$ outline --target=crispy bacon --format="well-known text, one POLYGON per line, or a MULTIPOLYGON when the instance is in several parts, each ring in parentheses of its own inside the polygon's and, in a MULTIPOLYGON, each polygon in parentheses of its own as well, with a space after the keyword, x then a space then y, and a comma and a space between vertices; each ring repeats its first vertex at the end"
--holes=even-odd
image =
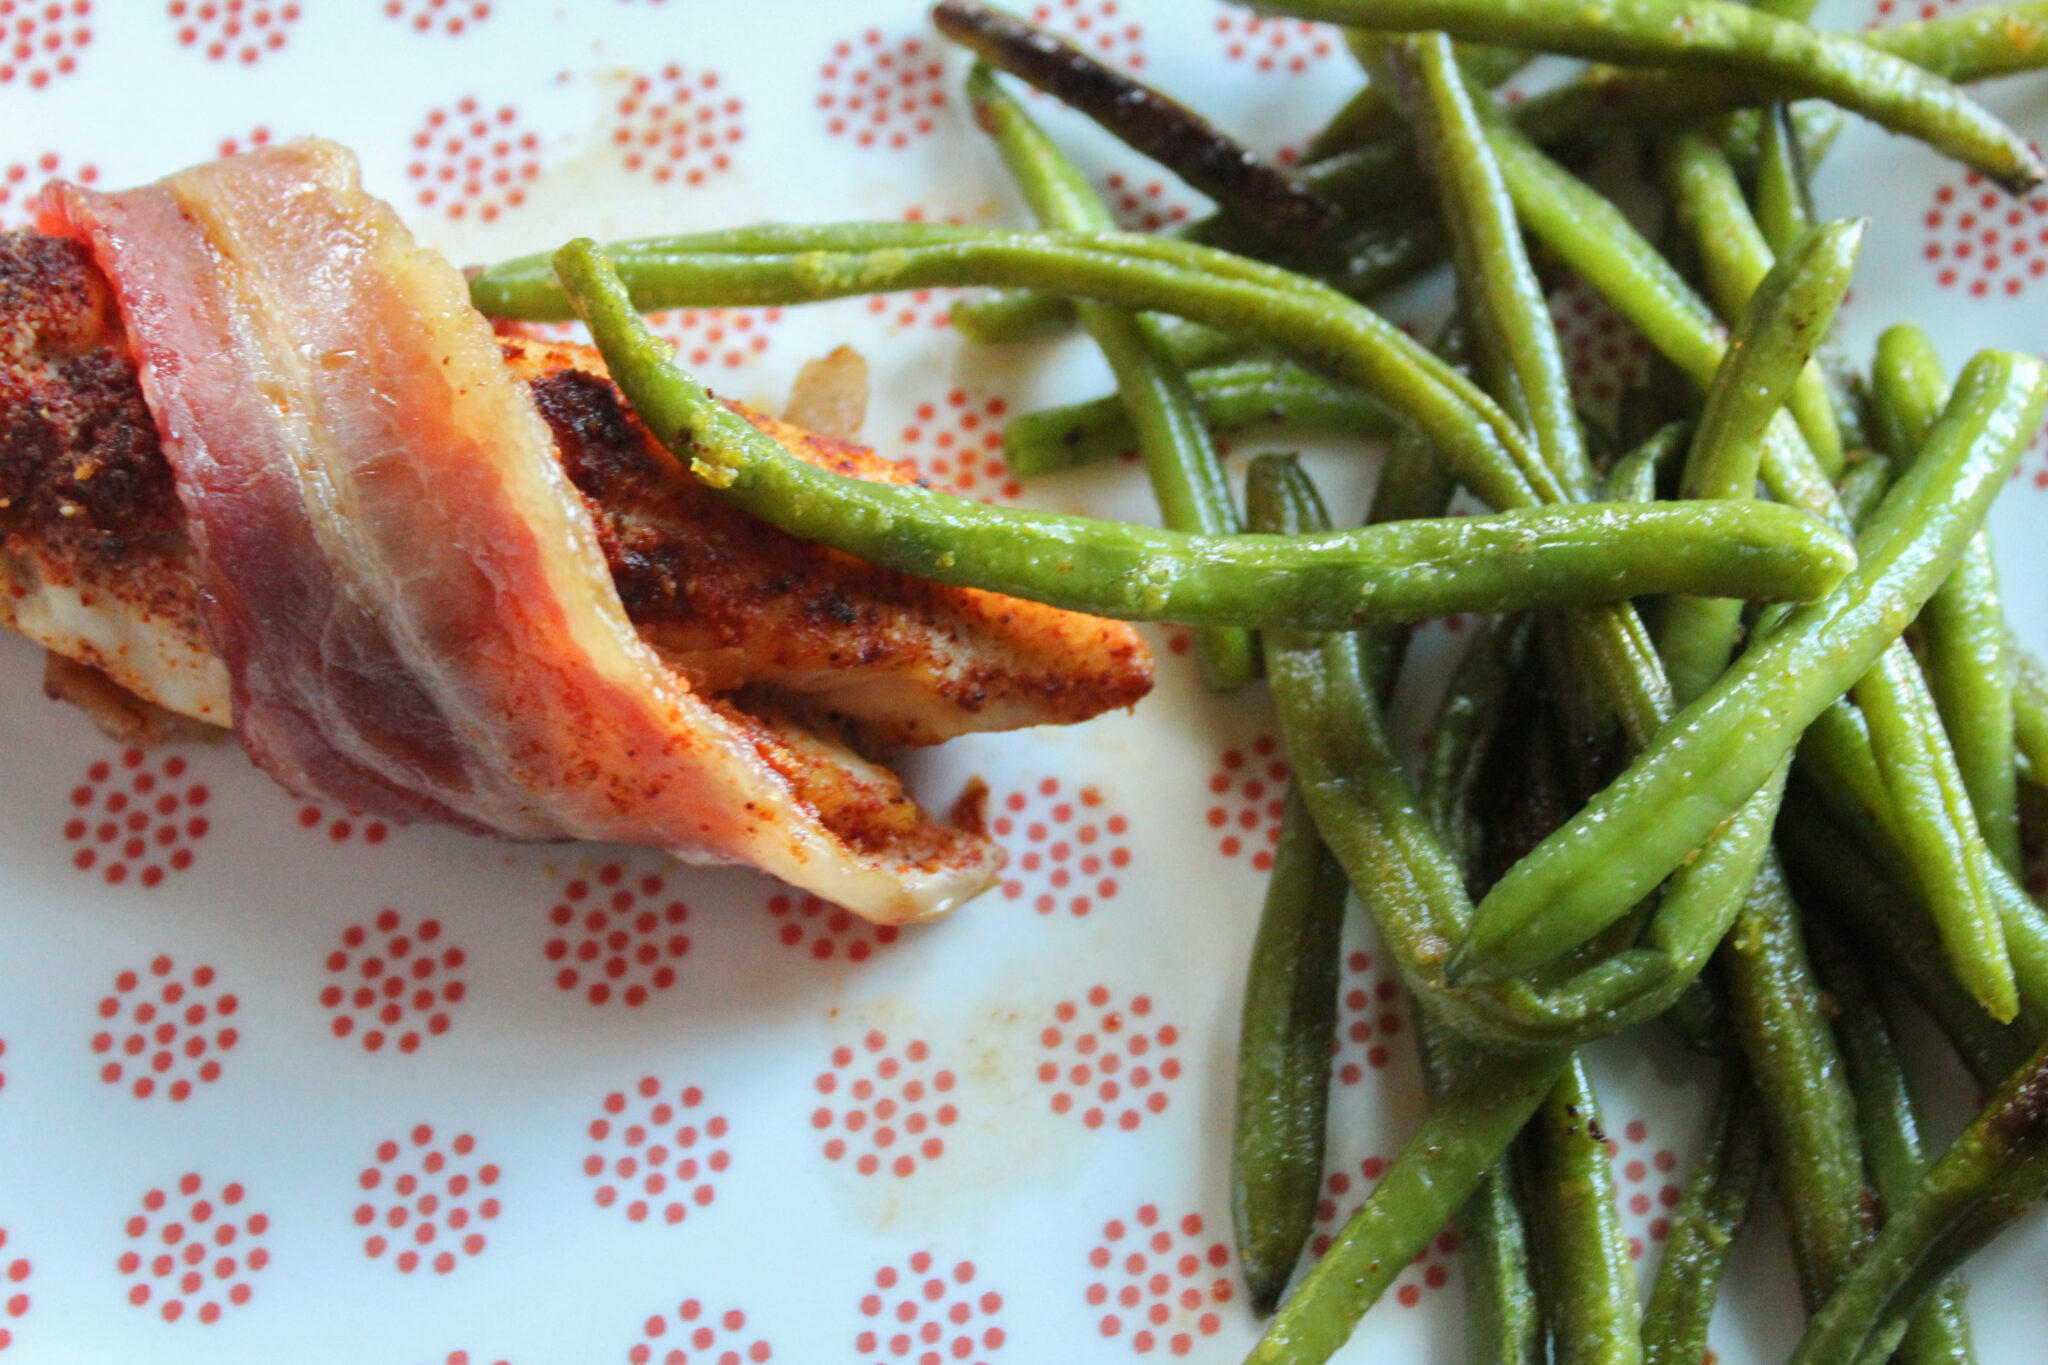
MULTIPOLYGON (((214 164, 120 196, 62 189, 44 226, 85 240, 108 275, 179 493, 204 639, 232 677, 234 726, 253 758, 294 789, 393 816, 431 818, 518 838, 586 838, 654 844, 696 861, 746 861, 876 919, 933 915, 987 885, 1000 856, 976 830, 946 827, 915 807, 892 776, 793 718, 789 699, 868 720, 883 737, 918 738, 914 707, 844 700, 823 677, 833 654, 829 627, 785 649, 722 641, 718 609, 673 612, 669 639, 614 587, 620 531, 688 513, 645 478, 623 519, 615 504, 595 520, 571 484, 560 412, 545 421, 448 265, 415 247, 389 208, 358 190, 352 158, 336 147, 307 142, 214 164), (738 650, 730 694, 713 696, 710 671, 738 650)), ((1037 641, 1049 665, 1061 647, 1107 645, 1127 704, 1150 679, 1141 648, 1125 631, 979 594, 930 603, 932 619, 1037 641)), ((888 600, 857 566, 807 546, 784 559, 845 585, 827 619, 888 600)), ((860 665, 905 656, 915 608, 869 613, 860 665)), ((660 458, 627 416, 602 415, 634 439, 599 443, 660 458)), ((953 678, 951 709, 965 715, 989 702, 953 678)), ((673 564, 652 578, 701 597, 673 564)), ((788 584, 762 601, 797 601, 788 584)))

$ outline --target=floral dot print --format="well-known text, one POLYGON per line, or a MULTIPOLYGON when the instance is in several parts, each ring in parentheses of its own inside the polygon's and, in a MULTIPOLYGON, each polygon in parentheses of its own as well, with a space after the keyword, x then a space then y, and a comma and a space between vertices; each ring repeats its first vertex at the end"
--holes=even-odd
POLYGON ((1187 221, 1192 216, 1188 202, 1163 178, 1138 172, 1111 171, 1096 186, 1120 227, 1129 230, 1152 232, 1187 221))
POLYGON ((383 819, 366 816, 357 810, 339 810, 310 803, 302 803, 297 813, 297 823, 303 829, 313 832, 334 844, 358 843, 370 846, 382 844, 389 835, 389 827, 383 819))
POLYGON ((271 145, 277 139, 272 129, 266 125, 258 124, 246 132, 222 138, 216 145, 216 154, 224 159, 244 152, 271 145))
MULTIPOLYGON (((1371 1155, 1349 1169, 1328 1173, 1316 1207, 1316 1221, 1309 1248, 1311 1256, 1320 1260, 1384 1174, 1388 1163, 1381 1157, 1371 1155)), ((1426 1294, 1445 1288, 1450 1283, 1457 1244, 1456 1234, 1446 1227, 1425 1245, 1397 1278, 1387 1299, 1405 1308, 1418 1307, 1426 1294)))
POLYGON ((863 1177, 887 1172, 901 1178, 911 1176, 921 1163, 940 1159, 947 1148, 942 1133, 958 1121, 955 1072, 934 1063, 927 1042, 914 1038, 893 1047, 887 1035, 877 1029, 866 1034, 858 1045, 838 1047, 832 1054, 830 1069, 817 1075, 814 1087, 822 1101, 811 1115, 812 1128, 827 1135, 822 1154, 831 1162, 846 1162, 863 1177))
POLYGON ((202 53, 208 61, 252 65, 285 47, 290 29, 301 19, 301 6, 288 0, 170 0, 167 8, 180 46, 202 53))
POLYGON ((368 924, 350 924, 324 962, 330 979, 320 992, 321 1005, 330 1012, 329 1030, 336 1039, 355 1039, 365 1051, 375 1053, 389 1047, 405 1055, 415 1052, 427 1038, 440 1036, 450 1029, 453 1009, 463 1000, 467 989, 458 974, 466 964, 465 950, 444 941, 442 925, 432 917, 410 922, 396 909, 384 909, 368 924))
POLYGON ((1080 1000, 1060 1001, 1053 1013, 1053 1021, 1041 1030, 1038 1042, 1049 1056, 1038 1065, 1038 1079, 1052 1091, 1049 1103, 1054 1114, 1074 1114, 1090 1129, 1109 1127, 1125 1131, 1136 1130, 1147 1116, 1162 1114, 1169 1107, 1168 1087, 1182 1076, 1182 1064, 1176 1054, 1181 1035, 1176 1025, 1156 1023, 1150 998, 1142 993, 1120 1003, 1106 987, 1097 985, 1080 1000))
POLYGON ((32 225, 34 217, 33 199, 47 182, 54 179, 67 179, 85 186, 93 186, 100 179, 97 167, 91 163, 73 164, 55 152, 46 152, 30 160, 9 163, 0 174, 0 230, 32 225))
POLYGON ((750 1327, 746 1313, 735 1307, 716 1314, 707 1310, 701 1300, 685 1299, 673 1313, 652 1315, 642 1324, 641 1339, 626 1354, 631 1365, 724 1365, 758 1365, 773 1358, 771 1342, 750 1327))
POLYGON ((865 1324, 854 1340, 857 1352, 875 1365, 936 1365, 943 1361, 987 1365, 1008 1336, 1000 1321, 1003 1295, 977 1282, 977 1269, 971 1261, 961 1260, 946 1268, 928 1251, 918 1251, 901 1264, 888 1264, 877 1270, 858 1307, 865 1324))
POLYGON ((920 475, 937 488, 991 503, 1013 502, 1022 492, 1022 485, 1012 476, 1002 454, 1002 427, 1009 411, 1008 399, 955 387, 941 398, 921 402, 898 434, 898 455, 909 459, 920 475))
POLYGON ((152 759, 142 749, 128 748, 115 760, 98 760, 89 766, 84 781, 73 787, 62 831, 66 842, 74 846, 71 862, 78 871, 96 876, 112 887, 129 883, 155 889, 171 874, 188 870, 194 862, 194 846, 210 832, 211 820, 205 812, 211 797, 209 787, 192 779, 186 758, 173 752, 152 759))
POLYGON ((765 905, 779 942, 820 961, 843 960, 854 963, 868 962, 877 949, 896 943, 902 934, 899 925, 877 925, 809 893, 779 892, 770 897, 765 905))
POLYGON ((921 288, 893 293, 870 295, 866 301, 866 313, 873 319, 883 323, 891 334, 919 330, 944 331, 951 329, 951 307, 956 300, 971 295, 974 291, 956 288, 921 288))
POLYGON ((702 185, 708 176, 730 170, 733 156, 745 136, 743 99, 727 89, 717 71, 694 71, 672 63, 656 73, 633 76, 626 94, 617 102, 613 142, 627 170, 645 174, 658 184, 682 183, 691 186, 702 185))
POLYGON ((1087 1304, 1100 1314, 1096 1327, 1101 1337, 1124 1339, 1138 1355, 1160 1350, 1179 1357, 1188 1355, 1200 1338, 1215 1335, 1222 1326, 1221 1309, 1235 1297, 1229 1273, 1230 1253, 1227 1243, 1215 1237, 1200 1214, 1188 1213, 1175 1222, 1163 1217, 1157 1205, 1145 1204, 1130 1217, 1107 1220, 1087 1258, 1091 1276, 1083 1295, 1087 1304))
POLYGON ((1550 296, 1550 311, 1567 370, 1567 378, 1575 396, 1583 404, 1601 411, 1609 411, 1624 391, 1636 385, 1647 371, 1651 351, 1647 340, 1584 281, 1574 276, 1550 296))
POLYGON ((1103 62, 1134 71, 1141 69, 1145 62, 1143 27, 1126 15, 1121 0, 1041 0, 1029 9, 1033 23, 1059 34, 1103 62))
POLYGON ((581 1165, 585 1175, 597 1182, 592 1197, 599 1208, 618 1208, 630 1222, 658 1221, 670 1225, 682 1223, 692 1209, 709 1206, 716 1197, 716 1180, 730 1168, 729 1121, 706 1107, 703 1092, 696 1085, 665 1089, 659 1079, 648 1075, 629 1090, 612 1091, 603 1101, 600 1115, 585 1128, 590 1148, 581 1165))
POLYGON ((37 91, 46 87, 54 78, 72 75, 78 70, 79 57, 94 39, 92 0, 0 0, 0 87, 20 85, 37 91))
POLYGON ((1338 31, 1330 25, 1306 21, 1245 14, 1225 14, 1215 19, 1214 30, 1228 60, 1264 73, 1302 74, 1339 50, 1338 31))
POLYGON ((0 1229, 0 1275, 4 1275, 5 1283, 0 1288, 0 1315, 0 1350, 4 1350, 13 1344, 14 1324, 30 1310, 31 1298, 26 1286, 32 1272, 31 1261, 13 1252, 9 1245, 9 1235, 5 1229, 0 1229))
POLYGON ((1402 988, 1390 973, 1380 969, 1372 955, 1359 949, 1346 954, 1340 997, 1340 1013, 1333 1070, 1337 1082, 1350 1087, 1362 1083, 1369 1073, 1385 1071, 1393 1060, 1393 1043, 1405 1027, 1402 988))
POLYGON ((1976 172, 1966 172, 1960 180, 1938 186, 1922 221, 1927 236, 1921 251, 1941 287, 1961 290, 1974 297, 2016 297, 2048 271, 2048 197, 2038 196, 2019 201, 1996 188, 1976 172))
POLYGON ((668 895, 665 878, 650 872, 630 874, 622 863, 608 863, 592 877, 570 879, 548 917, 550 932, 543 949, 547 961, 556 965, 554 983, 563 992, 579 992, 595 1007, 618 1001, 633 1009, 645 1004, 652 992, 668 990, 676 981, 676 963, 688 953, 692 942, 683 929, 690 915, 685 903, 668 895))
POLYGON ((1226 858, 1246 858, 1256 871, 1270 871, 1284 809, 1290 770, 1275 737, 1263 734, 1248 744, 1224 749, 1208 782, 1210 801, 1203 818, 1215 837, 1217 850, 1226 858))
POLYGON ((1078 919, 1118 896, 1131 861, 1127 817, 1109 808, 1099 787, 1085 786, 1071 792, 1056 778, 1046 776, 1028 789, 1009 792, 995 806, 989 828, 1011 854, 1001 891, 1005 899, 1024 902, 1039 914, 1050 915, 1062 910, 1078 919))
POLYGON ((887 37, 878 29, 868 29, 857 37, 836 41, 819 70, 819 88, 814 101, 828 135, 849 140, 862 147, 904 148, 935 131, 937 117, 948 101, 944 65, 933 42, 924 36, 887 37))
POLYGON ((514 105, 487 106, 474 97, 465 97, 452 106, 431 109, 411 140, 411 156, 406 175, 416 184, 415 199, 419 206, 437 210, 458 221, 472 216, 487 223, 526 203, 528 186, 541 172, 538 135, 522 126, 514 105))
POLYGON ((682 309, 653 314, 646 319, 651 329, 676 348, 678 358, 694 371, 717 365, 732 370, 768 352, 774 330, 784 315, 780 307, 752 309, 736 308, 682 309))
POLYGON ((1632 1258, 1641 1258, 1647 1241, 1662 1243, 1670 1234, 1669 1212, 1680 1203, 1682 1193, 1676 1178, 1678 1158, 1670 1148, 1651 1142, 1649 1124, 1641 1118, 1630 1120, 1622 1129, 1622 1143, 1610 1137, 1607 1143, 1632 1258))
POLYGON ((376 1148, 374 1163, 361 1169, 357 1179, 361 1198, 353 1210, 353 1224, 364 1230, 363 1253, 372 1260, 385 1260, 403 1275, 429 1269, 438 1276, 451 1273, 462 1260, 480 1255, 488 1246, 484 1227, 498 1218, 502 1208, 494 1190, 501 1176, 499 1166, 478 1159, 475 1139, 465 1132, 437 1142, 434 1129, 424 1124, 415 1126, 402 1140, 386 1140, 376 1148))
POLYGON ((222 1060, 240 1041, 234 1021, 240 1007, 236 995, 219 989, 214 968, 205 964, 180 974, 170 956, 157 956, 144 971, 123 971, 115 978, 114 992, 101 998, 96 1009, 102 1026, 91 1036, 91 1051, 101 1059, 98 1075, 104 1084, 125 1086, 138 1100, 162 1096, 179 1103, 193 1095, 196 1086, 216 1082, 222 1073, 222 1060))
POLYGON ((253 1294, 252 1278, 270 1266, 270 1253, 264 1241, 270 1229, 269 1215, 254 1210, 240 1181, 213 1185, 196 1173, 187 1173, 170 1187, 149 1189, 125 1225, 125 1247, 116 1260, 117 1271, 130 1282, 125 1297, 135 1308, 153 1310, 166 1322, 191 1321, 208 1325, 215 1324, 226 1310, 248 1304, 253 1294))
POLYGON ((423 35, 436 35, 453 38, 460 36, 492 17, 493 7, 489 0, 385 0, 381 11, 386 18, 401 23, 410 31, 423 35))
POLYGON ((1954 11, 1963 0, 1873 0, 1865 27, 1873 28, 1914 21, 1926 21, 1941 17, 1945 11, 1954 11))

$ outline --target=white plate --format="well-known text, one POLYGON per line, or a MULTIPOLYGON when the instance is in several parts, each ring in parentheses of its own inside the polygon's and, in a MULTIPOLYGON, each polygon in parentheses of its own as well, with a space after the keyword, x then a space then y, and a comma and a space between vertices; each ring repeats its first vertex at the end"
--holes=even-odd
MULTIPOLYGON (((923 789, 943 799, 974 773, 990 780, 1013 868, 1004 888, 940 925, 892 939, 742 872, 698 872, 611 848, 522 848, 370 822, 291 800, 226 745, 128 754, 40 696, 37 651, 0 640, 0 732, 10 817, 0 828, 0 1351, 26 1362, 873 1361, 1236 1360, 1256 1336, 1228 1250, 1225 1146, 1240 977, 1283 783, 1264 696, 1208 697, 1162 631, 1160 689, 1136 712, 1071 730, 959 741, 918 763, 923 789)), ((961 68, 909 0, 615 3, 17 0, 0 8, 0 218, 19 223, 27 190, 51 170, 120 187, 251 141, 316 132, 347 143, 424 239, 468 263, 551 246, 571 235, 621 236, 758 221, 913 216, 1021 222, 1019 206, 956 93, 961 68)), ((1103 389, 1102 367, 1081 345, 979 352, 943 328, 944 296, 670 320, 688 358, 725 392, 778 406, 800 361, 849 340, 875 365, 869 440, 981 495, 1015 497, 991 445, 1004 414, 1103 389)), ((1929 325, 1953 363, 1981 344, 2042 347, 2048 202, 1991 203, 1925 150, 1858 128, 1825 168, 1823 209, 1876 218, 1846 325, 1856 354, 1896 317, 1929 325)), ((1271 151, 1302 141, 1351 90, 1356 73, 1326 30, 1251 20, 1209 0, 1049 0, 1036 8, 1271 151)), ((1397 1149, 1418 1108, 1406 1004, 1361 937, 1348 969, 1327 1210, 1334 1225, 1397 1149)), ((1676 1053, 1632 1041, 1599 1052, 1628 1221, 1649 1268, 1692 1146, 1702 1077, 1676 1053)), ((1446 1240, 1407 1270, 1342 1359, 1457 1360, 1458 1254, 1446 1240)), ((2038 1347, 2040 1223, 2012 1235, 1973 1269, 1984 1360, 2030 1360, 2038 1347)), ((1779 1358, 1797 1332, 1785 1254, 1752 1238, 1713 1338, 1724 1362, 1779 1358)), ((2009 611, 2026 637, 2047 644, 2042 553, 2028 532, 2043 509, 2048 460, 2035 453, 1996 514, 2009 611)), ((1198 210, 1199 198, 1043 100, 1033 100, 1136 221, 1198 210)), ((1038 504, 1141 517, 1149 504, 1134 470, 1114 467, 1030 489, 1038 504)), ((1589 366, 1627 363, 1627 345, 1566 302, 1559 311, 1589 366)), ((2048 130, 2048 82, 2013 82, 1993 96, 2025 128, 2048 130)), ((1370 463, 1332 454, 1317 463, 1341 508, 1361 497, 1370 463)), ((1864 23, 1871 0, 1844 0, 1823 17, 1864 23)))

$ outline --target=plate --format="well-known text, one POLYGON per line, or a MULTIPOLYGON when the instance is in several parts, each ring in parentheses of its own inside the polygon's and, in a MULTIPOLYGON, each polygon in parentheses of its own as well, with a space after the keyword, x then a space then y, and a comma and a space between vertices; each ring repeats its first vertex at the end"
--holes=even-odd
MULTIPOLYGON (((744 871, 689 869, 632 849, 506 846, 295 801, 224 744, 127 751, 40 695, 37 651, 0 639, 0 737, 11 807, 0 842, 0 1352, 24 1362, 973 1362, 1238 1360, 1257 1335, 1230 1254, 1226 1137, 1241 976, 1287 774, 1264 694, 1203 694, 1181 635, 1154 630, 1161 684, 1136 712, 1065 730, 959 740, 917 760, 915 778, 934 803, 983 776, 1011 865, 1000 888, 937 926, 891 934, 744 871)), ((118 187, 236 148, 313 132, 347 143, 424 240, 466 264, 549 247, 574 234, 620 237, 773 219, 1025 220, 957 93, 963 66, 905 0, 534 4, 59 0, 1 7, 12 48, 0 56, 0 219, 21 223, 28 191, 51 173, 118 187)), ((1107 388, 1102 364, 1080 343, 979 351, 946 328, 946 290, 803 309, 679 312, 662 325, 720 391, 778 408, 801 361, 850 341, 875 369, 866 439, 971 496, 1126 517, 1149 514, 1137 471, 1115 466, 1019 489, 999 461, 1005 416, 1107 388)), ((1855 128, 1820 179, 1823 211, 1875 219, 1844 326, 1854 355, 1898 317, 1930 326, 1952 363, 1979 346, 2048 344, 2048 200, 2007 204, 1919 147, 1855 128)), ((1333 33, 1200 0, 1041 0, 1041 19, 1200 105, 1267 153, 1299 147, 1357 81, 1333 33)), ((1346 958, 1324 1233, 1368 1191, 1419 1111, 1408 1004, 1357 925, 1346 958)), ((1650 1036, 1596 1053, 1627 1225, 1647 1275, 1692 1152, 1705 1078, 1650 1036)), ((1341 1360, 1457 1361, 1460 1255, 1447 1234, 1406 1269, 1341 1360)), ((1712 1340, 1723 1362, 1780 1359, 1798 1331, 1789 1262, 1770 1234, 1746 1241, 1712 1340)), ((2047 1231, 2030 1222, 1972 1267, 1983 1359, 2031 1359, 2047 1231)), ((1158 225, 1201 211, 1201 198, 1042 99, 1031 99, 1131 224, 1158 225)), ((2048 560, 2029 531, 2048 503, 2048 454, 2035 450, 1995 514, 2010 611, 2023 636, 2048 645, 2048 560)), ((1595 389, 1643 360, 1639 342, 1570 289, 1554 305, 1580 382, 1595 389)), ((1337 507, 1360 505, 1373 461, 1337 448, 1313 456, 1337 507)), ((2048 133, 2048 82, 2013 81, 1990 96, 2021 127, 2048 133)), ((1951 1126, 1967 1110, 1968 1087, 1930 1046, 1921 1067, 1951 1126)), ((1949 6, 1842 0, 1822 18, 1847 27, 1949 6)), ((1454 620, 1428 628, 1419 695, 1461 638, 1454 620)), ((1443 290, 1417 289, 1394 306, 1419 325, 1444 308, 1443 290)))

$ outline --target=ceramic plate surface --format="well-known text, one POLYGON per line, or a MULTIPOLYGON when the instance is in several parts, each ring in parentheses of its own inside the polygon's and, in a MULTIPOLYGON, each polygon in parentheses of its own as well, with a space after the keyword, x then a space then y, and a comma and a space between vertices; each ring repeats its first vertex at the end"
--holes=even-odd
MULTIPOLYGON (((931 928, 880 931, 759 876, 609 847, 512 847, 296 801, 223 743, 128 752, 40 694, 40 654, 14 635, 0 641, 0 1356, 28 1362, 847 1362, 912 1365, 1239 1359, 1257 1334, 1231 1254, 1225 1154, 1241 976, 1288 775, 1263 688, 1221 699, 1200 690, 1183 635, 1154 630, 1160 687, 1137 711, 1076 728, 955 741, 912 765, 931 804, 984 777, 1010 867, 999 889, 931 928)), ((559 244, 775 219, 1026 220, 957 91, 963 69, 909 0, 600 0, 578 5, 491 0, 7 0, 0 4, 0 221, 22 225, 30 192, 52 174, 117 188, 238 148, 315 132, 355 148, 370 186, 460 264, 559 244)), ((1080 343, 979 351, 946 327, 947 290, 815 307, 671 313, 659 324, 720 391, 778 409, 800 362, 850 341, 874 366, 866 438, 947 486, 992 500, 1143 518, 1150 497, 1128 464, 1019 488, 999 459, 1005 416, 1106 389, 1102 364, 1080 343)), ((1857 356, 1896 318, 1928 325, 1953 364, 1984 344, 2048 349, 2048 199, 2010 202, 1919 147, 1856 127, 1819 181, 1823 211, 1875 220, 1844 328, 1857 356)), ((1269 154, 1299 147, 1358 81, 1335 33, 1199 0, 1040 0, 1039 18, 1193 102, 1269 154)), ((1334 1230, 1374 1182, 1420 1111, 1408 1002, 1358 925, 1347 954, 1322 1235, 1334 1230)), ((1648 1275, 1690 1160, 1707 1077, 1650 1035, 1597 1051, 1626 1224, 1648 1275)), ((1406 1269, 1342 1360, 1458 1361, 1459 1250, 1446 1234, 1406 1269)), ((1768 1212, 1744 1249, 1712 1339, 1722 1362, 1779 1360, 1798 1332, 1791 1273, 1768 1212)), ((1972 1266, 1983 1360, 2038 1360, 2047 1223, 2033 1221, 1972 1266)), ((2031 643, 2048 646, 2048 453, 2035 450, 1995 514, 2009 612, 2031 643)), ((1153 226, 1202 212, 1200 197, 1040 98, 1031 100, 1131 224, 1153 226)), ((1644 362, 1641 342, 1571 286, 1554 303, 1578 381, 1594 396, 1644 362)), ((1374 461, 1328 449, 1313 464, 1338 508, 1361 506, 1374 461)), ((1989 95, 2022 128, 2048 134, 2048 82, 2013 81, 1989 95)), ((1822 18, 1854 27, 1954 6, 1840 0, 1822 18)), ((1467 627, 1454 619, 1427 629, 1419 696, 1467 627)), ((1959 1122, 1968 1088, 1929 1048, 1927 1082, 1959 1122)), ((1445 306, 1441 288, 1400 299, 1396 315, 1423 325, 1445 306)))

